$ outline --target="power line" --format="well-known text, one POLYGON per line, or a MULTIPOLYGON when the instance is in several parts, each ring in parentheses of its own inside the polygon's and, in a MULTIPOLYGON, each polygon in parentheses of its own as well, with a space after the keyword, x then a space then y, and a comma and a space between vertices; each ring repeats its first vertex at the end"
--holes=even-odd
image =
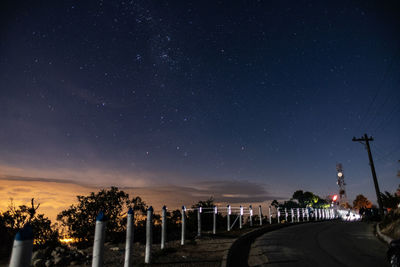
POLYGON ((389 112, 388 116, 377 125, 378 126, 372 131, 376 133, 384 130, 390 123, 395 116, 395 115, 399 110, 400 112, 400 101, 397 105, 396 103, 395 105, 391 111, 389 112))
POLYGON ((390 63, 387 67, 385 71, 379 86, 378 86, 372 99, 372 100, 368 106, 367 111, 366 111, 364 116, 358 125, 357 129, 358 128, 360 130, 364 130, 362 127, 366 118, 371 118, 370 115, 370 113, 372 110, 376 100, 379 92, 382 89, 387 77, 393 66, 395 60, 397 60, 399 53, 400 50, 398 50, 395 57, 393 57, 390 63))

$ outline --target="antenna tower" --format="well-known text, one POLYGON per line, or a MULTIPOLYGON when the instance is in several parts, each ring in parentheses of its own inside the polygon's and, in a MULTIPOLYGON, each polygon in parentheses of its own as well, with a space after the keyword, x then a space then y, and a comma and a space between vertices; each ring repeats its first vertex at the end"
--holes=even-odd
POLYGON ((345 187, 346 184, 344 180, 343 168, 341 163, 339 163, 336 165, 337 175, 337 184, 339 188, 339 206, 345 206, 347 203, 347 199, 345 187))

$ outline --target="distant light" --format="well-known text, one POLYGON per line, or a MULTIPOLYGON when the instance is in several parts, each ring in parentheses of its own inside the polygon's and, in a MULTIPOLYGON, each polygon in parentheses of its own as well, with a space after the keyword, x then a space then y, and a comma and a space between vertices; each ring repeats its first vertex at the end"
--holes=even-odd
POLYGON ((338 196, 336 195, 333 196, 333 201, 337 201, 338 196))
POLYGON ((338 177, 342 177, 343 175, 343 173, 342 172, 338 172, 338 177))

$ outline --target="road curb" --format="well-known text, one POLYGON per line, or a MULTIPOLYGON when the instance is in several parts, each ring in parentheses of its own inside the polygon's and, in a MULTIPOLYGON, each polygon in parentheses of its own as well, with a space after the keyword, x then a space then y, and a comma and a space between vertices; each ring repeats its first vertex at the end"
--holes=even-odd
POLYGON ((267 225, 260 228, 255 229, 240 236, 232 243, 230 247, 224 255, 221 262, 221 267, 240 266, 248 266, 247 263, 248 255, 250 248, 251 244, 254 240, 254 239, 267 232, 277 230, 285 227, 302 224, 303 223, 295 223, 267 225))
POLYGON ((393 239, 390 237, 382 233, 381 233, 380 229, 379 224, 378 222, 376 225, 376 232, 379 237, 384 241, 389 244, 390 244, 390 243, 393 239))

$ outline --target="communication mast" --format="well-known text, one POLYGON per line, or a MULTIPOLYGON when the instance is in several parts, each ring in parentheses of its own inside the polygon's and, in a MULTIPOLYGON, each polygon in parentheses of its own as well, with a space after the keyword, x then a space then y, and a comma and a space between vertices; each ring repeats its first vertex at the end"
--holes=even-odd
POLYGON ((345 187, 346 184, 344 180, 343 168, 341 163, 339 163, 336 165, 337 175, 337 184, 339 188, 339 206, 346 206, 348 202, 347 203, 347 199, 345 187))

